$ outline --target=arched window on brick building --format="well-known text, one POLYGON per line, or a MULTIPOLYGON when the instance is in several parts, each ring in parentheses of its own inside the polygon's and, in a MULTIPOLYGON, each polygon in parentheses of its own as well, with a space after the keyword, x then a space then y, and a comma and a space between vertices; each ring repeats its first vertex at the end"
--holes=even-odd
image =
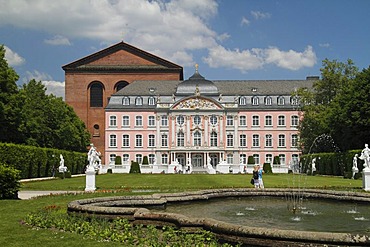
POLYGON ((104 87, 102 83, 97 81, 93 82, 92 82, 90 86, 90 107, 103 107, 103 93, 104 87))
POLYGON ((120 81, 116 83, 114 87, 115 92, 117 92, 128 85, 130 84, 126 81, 120 81))

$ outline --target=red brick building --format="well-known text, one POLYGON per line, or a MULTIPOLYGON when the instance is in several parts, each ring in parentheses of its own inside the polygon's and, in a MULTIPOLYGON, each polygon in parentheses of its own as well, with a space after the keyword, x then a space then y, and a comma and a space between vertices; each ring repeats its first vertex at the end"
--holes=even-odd
POLYGON ((160 81, 183 80, 183 68, 180 66, 156 56, 123 42, 121 42, 107 48, 68 64, 62 67, 65 72, 65 99, 66 103, 73 107, 78 116, 84 121, 88 130, 91 134, 91 142, 103 153, 105 149, 105 115, 104 110, 111 95, 133 82, 140 80, 160 81))

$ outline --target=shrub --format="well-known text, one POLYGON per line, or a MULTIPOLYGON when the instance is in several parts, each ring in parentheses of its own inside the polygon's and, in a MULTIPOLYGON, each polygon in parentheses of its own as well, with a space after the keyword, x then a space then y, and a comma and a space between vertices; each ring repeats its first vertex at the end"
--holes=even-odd
POLYGON ((116 156, 115 161, 115 165, 121 165, 122 163, 122 161, 121 156, 116 156))
POLYGON ((255 160, 253 156, 248 156, 248 164, 250 165, 254 165, 255 164, 255 160))
POLYGON ((266 174, 272 174, 273 172, 272 173, 272 168, 270 163, 264 163, 263 165, 263 169, 266 174))
POLYGON ((17 199, 18 197, 18 192, 20 188, 20 171, 3 164, 0 163, 0 199, 17 199))
POLYGON ((110 167, 107 171, 108 174, 112 174, 112 169, 110 167))
POLYGON ((131 161, 133 162, 131 162, 130 173, 141 173, 140 168, 140 166, 138 162, 131 161))
POLYGON ((273 163, 275 165, 280 165, 280 160, 279 156, 274 156, 273 163))
POLYGON ((149 161, 147 156, 144 156, 143 159, 142 165, 149 165, 149 161))

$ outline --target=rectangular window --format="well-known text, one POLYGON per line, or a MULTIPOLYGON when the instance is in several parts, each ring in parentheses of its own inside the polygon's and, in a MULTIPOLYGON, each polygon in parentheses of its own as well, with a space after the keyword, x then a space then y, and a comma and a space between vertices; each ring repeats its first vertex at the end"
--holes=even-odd
POLYGON ((268 163, 272 164, 273 162, 273 158, 272 154, 266 154, 266 163, 268 163))
POLYGON ((278 126, 285 126, 285 116, 281 115, 279 116, 278 117, 278 126))
POLYGON ((291 116, 291 126, 297 127, 299 122, 299 120, 298 116, 294 115, 295 116, 291 116))
POLYGON ((161 126, 168 126, 168 116, 166 115, 162 115, 161 118, 161 126))
POLYGON ((265 116, 265 126, 272 126, 272 116, 265 116))
POLYGON ((253 159, 254 157, 255 164, 260 164, 260 159, 259 154, 253 154, 253 159))
POLYGON ((298 135, 297 134, 293 134, 292 136, 291 145, 293 147, 297 147, 298 145, 298 135))
POLYGON ((272 135, 271 134, 267 134, 266 136, 265 134, 265 147, 272 147, 272 135))
POLYGON ((282 135, 279 135, 278 139, 278 143, 279 147, 285 147, 285 135, 281 134, 282 135))
POLYGON ((168 138, 167 134, 162 134, 161 139, 161 146, 163 147, 167 147, 168 145, 168 138))
POLYGON ((129 116, 123 116, 122 119, 122 126, 125 127, 130 127, 130 123, 129 116))
POLYGON ((142 116, 136 116, 135 119, 135 126, 142 126, 143 125, 142 116))
POLYGON ((142 164, 142 154, 136 154, 135 159, 136 157, 136 162, 139 162, 137 163, 142 164))
POLYGON ((115 116, 110 116, 109 121, 109 127, 117 127, 117 117, 115 116))
POLYGON ((135 142, 135 147, 142 147, 143 142, 142 137, 142 135, 136 135, 135 142))
POLYGON ((162 164, 168 164, 168 155, 166 154, 162 154, 161 161, 162 159, 162 164))
POLYGON ((260 146, 259 139, 259 135, 258 134, 254 134, 253 137, 252 142, 252 146, 255 147, 259 147, 260 146))
POLYGON ((129 135, 125 134, 122 136, 122 147, 129 147, 129 135))
POLYGON ((154 154, 149 154, 148 157, 149 164, 152 164, 150 165, 154 164, 155 156, 154 154))
POLYGON ((155 116, 149 116, 148 119, 148 126, 150 127, 154 127, 156 125, 155 122, 155 116))
POLYGON ((109 141, 109 146, 112 147, 117 147, 117 139, 116 135, 112 134, 111 136, 110 134, 109 141))
POLYGON ((184 133, 180 132, 177 134, 177 146, 183 147, 185 142, 184 141, 184 133))
POLYGON ((247 124, 246 116, 242 115, 244 116, 240 116, 239 121, 239 125, 242 126, 246 126, 247 124))
POLYGON ((234 146, 233 141, 233 135, 232 134, 228 134, 227 137, 227 146, 230 147, 234 146))
POLYGON ((259 126, 260 125, 259 122, 259 116, 252 116, 252 126, 259 126))
POLYGON ((229 115, 227 117, 227 121, 226 125, 229 126, 233 126, 234 124, 234 117, 229 115))
POLYGON ((246 147, 247 145, 247 138, 245 134, 241 134, 240 137, 240 147, 246 147))
POLYGON ((155 135, 151 134, 150 134, 148 138, 148 147, 155 147, 155 135))

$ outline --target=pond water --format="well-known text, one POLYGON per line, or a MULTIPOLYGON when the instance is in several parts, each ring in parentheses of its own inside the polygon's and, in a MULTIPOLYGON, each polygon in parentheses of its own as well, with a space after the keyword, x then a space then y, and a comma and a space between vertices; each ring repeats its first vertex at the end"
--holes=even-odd
POLYGON ((288 203, 285 198, 269 197, 251 197, 231 198, 213 199, 206 201, 201 201, 171 204, 167 205, 165 212, 176 213, 182 214, 186 216, 198 218, 211 218, 230 223, 247 226, 271 228, 290 230, 315 231, 328 232, 343 232, 355 234, 370 234, 370 205, 355 203, 331 200, 304 199, 298 211, 294 213, 288 209, 288 203))

